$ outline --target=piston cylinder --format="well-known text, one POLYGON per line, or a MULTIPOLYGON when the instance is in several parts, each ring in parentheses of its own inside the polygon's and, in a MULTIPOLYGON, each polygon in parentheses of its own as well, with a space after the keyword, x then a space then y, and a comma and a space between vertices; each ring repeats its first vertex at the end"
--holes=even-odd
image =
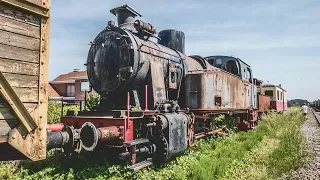
POLYGON ((102 142, 104 142, 112 140, 118 139, 121 133, 120 132, 118 127, 114 126, 109 126, 111 127, 105 127, 99 128, 97 129, 98 135, 98 139, 102 142))
POLYGON ((104 127, 96 128, 92 123, 88 122, 84 123, 81 129, 80 135, 80 139, 82 143, 82 147, 87 151, 93 151, 99 143, 104 142, 106 142, 119 139, 122 135, 120 128, 115 126, 104 127))

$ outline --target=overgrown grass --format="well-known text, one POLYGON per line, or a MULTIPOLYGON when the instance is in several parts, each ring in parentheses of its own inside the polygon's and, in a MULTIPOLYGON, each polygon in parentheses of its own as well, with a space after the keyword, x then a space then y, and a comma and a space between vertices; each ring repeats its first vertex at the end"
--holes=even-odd
POLYGON ((260 128, 265 131, 263 140, 250 152, 246 153, 245 157, 240 161, 235 160, 230 168, 225 173, 227 179, 275 179, 292 169, 295 169, 304 165, 309 154, 305 151, 306 142, 300 130, 300 128, 303 123, 303 117, 298 108, 292 108, 287 112, 282 115, 271 114, 263 117, 264 121, 260 128))
POLYGON ((282 114, 271 113, 263 116, 259 124, 255 130, 233 134, 229 137, 220 137, 204 139, 197 141, 196 146, 189 149, 185 154, 166 164, 156 167, 147 168, 135 173, 127 172, 123 166, 119 165, 109 165, 105 162, 97 163, 88 162, 89 158, 82 157, 72 161, 75 164, 70 168, 63 168, 52 158, 46 160, 39 164, 35 163, 25 162, 19 165, 7 164, 0 167, 0 179, 12 178, 13 179, 149 179, 234 179, 275 179, 285 173, 290 169, 297 168, 305 163, 306 152, 303 151, 304 139, 300 131, 300 127, 303 123, 303 116, 298 108, 290 108, 288 111, 282 114))

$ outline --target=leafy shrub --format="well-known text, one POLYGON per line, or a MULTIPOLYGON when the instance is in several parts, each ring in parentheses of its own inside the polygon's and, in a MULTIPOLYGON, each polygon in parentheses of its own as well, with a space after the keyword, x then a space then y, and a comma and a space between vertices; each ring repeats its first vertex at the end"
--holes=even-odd
POLYGON ((0 162, 0 179, 4 179, 4 180, 8 179, 12 179, 16 176, 14 174, 15 164, 12 162, 13 163, 9 162, 0 162))
POLYGON ((95 110, 95 108, 100 102, 100 98, 99 94, 95 93, 91 93, 87 98, 86 105, 87 110, 91 111, 95 110))
MULTIPOLYGON (((59 123, 61 118, 62 105, 61 103, 53 102, 49 102, 48 107, 48 124, 50 124, 59 123)), ((80 109, 80 106, 76 105, 64 105, 63 109, 63 113, 64 117, 66 115, 68 110, 73 110, 77 115, 77 113, 80 109)))

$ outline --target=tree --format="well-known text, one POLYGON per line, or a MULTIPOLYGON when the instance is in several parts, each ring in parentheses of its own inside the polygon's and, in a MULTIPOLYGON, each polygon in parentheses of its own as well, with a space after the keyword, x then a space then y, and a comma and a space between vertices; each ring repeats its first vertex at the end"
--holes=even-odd
POLYGON ((92 111, 96 109, 96 107, 100 102, 100 97, 99 95, 95 93, 91 93, 87 98, 86 102, 86 106, 87 110, 92 111))

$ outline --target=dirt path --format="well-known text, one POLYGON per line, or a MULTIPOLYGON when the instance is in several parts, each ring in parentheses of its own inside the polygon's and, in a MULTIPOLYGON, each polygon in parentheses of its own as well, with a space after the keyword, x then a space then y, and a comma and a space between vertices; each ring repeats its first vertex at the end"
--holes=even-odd
MULTIPOLYGON (((302 131, 304 135, 307 140, 309 147, 307 147, 307 150, 312 153, 313 157, 310 161, 305 167, 297 169, 296 171, 292 171, 292 177, 293 179, 306 180, 306 179, 311 180, 316 179, 320 180, 320 127, 312 113, 311 112, 308 118, 302 127, 302 131)), ((316 114, 319 120, 320 118, 320 113, 316 113, 316 114)), ((285 178, 288 179, 292 179, 290 178, 285 178)))

